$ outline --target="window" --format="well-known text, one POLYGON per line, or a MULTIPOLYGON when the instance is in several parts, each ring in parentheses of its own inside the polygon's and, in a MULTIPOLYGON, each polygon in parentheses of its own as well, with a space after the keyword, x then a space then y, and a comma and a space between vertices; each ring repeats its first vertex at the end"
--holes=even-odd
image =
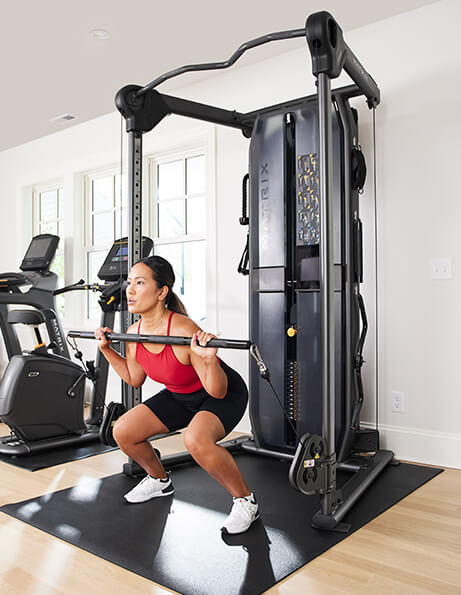
MULTIPOLYGON (((86 235, 85 245, 86 279, 88 283, 95 283, 98 279, 97 274, 114 240, 127 235, 126 184, 126 175, 107 170, 96 174, 86 175, 86 235)), ((98 305, 98 294, 88 293, 87 308, 87 319, 99 320, 101 311, 98 305)))
MULTIPOLYGON (((174 290, 185 305, 190 317, 198 322, 205 320, 210 314, 207 310, 207 290, 213 292, 214 280, 207 278, 208 241, 207 236, 207 160, 204 149, 197 144, 193 148, 166 154, 162 153, 149 159, 145 169, 149 190, 144 193, 144 233, 154 239, 154 253, 162 256, 170 261, 175 271, 176 279, 174 290)), ((87 173, 84 178, 85 200, 85 241, 84 256, 85 278, 88 283, 97 282, 97 274, 113 241, 128 234, 127 191, 127 176, 120 173, 119 166, 114 168, 87 173)), ((92 325, 101 318, 97 294, 89 293, 87 297, 86 318, 92 325)), ((211 294, 210 303, 216 302, 211 294)))
MULTIPOLYGON (((64 191, 60 184, 53 184, 34 189, 33 194, 33 235, 43 234, 47 233, 60 236, 60 240, 56 254, 51 266, 49 269, 58 275, 58 288, 65 285, 64 263, 64 191)), ((65 301, 65 295, 56 296, 56 305, 60 317, 64 317, 65 301)))
POLYGON ((206 251, 207 247, 206 236, 206 172, 204 151, 200 150, 178 157, 153 159, 150 164, 154 182, 152 186, 152 202, 154 209, 154 253, 164 257, 172 264, 176 277, 174 291, 185 305, 190 317, 197 322, 203 321, 207 316, 206 305, 207 296, 206 291, 206 251))

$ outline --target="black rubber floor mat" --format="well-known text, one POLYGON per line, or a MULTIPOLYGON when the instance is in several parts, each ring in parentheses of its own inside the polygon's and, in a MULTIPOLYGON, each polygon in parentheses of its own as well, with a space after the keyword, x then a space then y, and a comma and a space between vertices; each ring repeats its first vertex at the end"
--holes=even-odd
MULTIPOLYGON (((201 469, 191 464, 180 465, 171 472, 175 488, 175 495, 135 505, 125 504, 123 496, 137 481, 120 474, 97 480, 87 480, 72 488, 15 504, 3 506, 1 511, 49 533, 122 567, 185 595, 251 595, 261 593, 346 537, 342 533, 322 532, 311 528, 310 520, 319 507, 318 496, 306 497, 289 485, 287 463, 254 455, 238 454, 236 459, 251 489, 255 491, 260 507, 261 516, 245 535, 221 537, 220 527, 231 507, 231 496, 201 469)), ((387 467, 344 520, 352 525, 354 532, 442 471, 437 469, 405 464, 387 467)))

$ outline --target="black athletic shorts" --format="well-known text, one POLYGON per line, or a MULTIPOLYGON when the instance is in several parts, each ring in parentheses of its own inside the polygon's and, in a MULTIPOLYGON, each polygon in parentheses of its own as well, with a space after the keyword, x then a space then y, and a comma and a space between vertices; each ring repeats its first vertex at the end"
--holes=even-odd
POLYGON ((221 360, 221 365, 228 378, 228 390, 226 396, 221 399, 215 398, 208 394, 204 388, 192 393, 175 393, 165 389, 143 402, 163 423, 170 432, 178 430, 187 426, 197 412, 202 411, 209 411, 215 414, 221 421, 225 429, 226 435, 232 431, 241 419, 245 411, 248 400, 248 390, 244 381, 238 373, 221 360))

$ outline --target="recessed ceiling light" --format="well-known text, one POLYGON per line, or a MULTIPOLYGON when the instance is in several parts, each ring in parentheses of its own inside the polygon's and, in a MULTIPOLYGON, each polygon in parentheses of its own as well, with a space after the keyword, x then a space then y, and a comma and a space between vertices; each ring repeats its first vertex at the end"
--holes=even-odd
POLYGON ((110 34, 107 30, 101 29, 95 29, 91 31, 90 32, 90 36, 91 36, 96 39, 101 40, 106 40, 110 38, 110 34))
POLYGON ((78 118, 77 117, 77 116, 67 113, 52 118, 49 120, 50 122, 63 123, 71 121, 78 118))

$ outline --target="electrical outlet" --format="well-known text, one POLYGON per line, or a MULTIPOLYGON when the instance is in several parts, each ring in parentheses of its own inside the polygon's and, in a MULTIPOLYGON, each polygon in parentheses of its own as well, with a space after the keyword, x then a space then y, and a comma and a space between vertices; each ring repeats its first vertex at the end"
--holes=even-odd
POLYGON ((433 259, 430 261, 431 277, 432 280, 448 280, 452 279, 452 258, 440 258, 438 259, 433 259))
POLYGON ((404 393, 402 392, 393 391, 392 394, 392 412, 402 413, 405 412, 405 404, 404 393))

